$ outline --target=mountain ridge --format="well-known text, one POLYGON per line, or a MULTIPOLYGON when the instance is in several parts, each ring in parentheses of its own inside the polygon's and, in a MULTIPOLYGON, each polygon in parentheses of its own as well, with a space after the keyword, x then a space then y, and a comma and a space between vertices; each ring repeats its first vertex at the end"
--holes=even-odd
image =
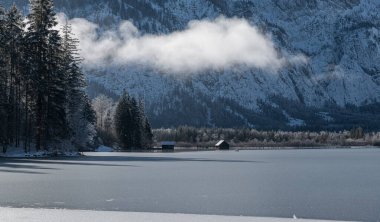
MULTIPOLYGON (((337 1, 325 0, 299 1, 282 0, 278 1, 240 0, 229 1, 201 0, 165 0, 153 1, 79 0, 55 0, 57 11, 66 13, 70 18, 81 17, 100 25, 101 30, 114 29, 122 20, 130 20, 144 34, 164 34, 186 29, 188 23, 193 20, 214 19, 220 16, 243 18, 270 36, 280 53, 304 54, 308 59, 308 64, 289 64, 275 75, 259 69, 244 67, 228 70, 210 71, 182 78, 177 78, 148 67, 130 66, 108 67, 85 67, 89 81, 97 82, 118 95, 125 89, 134 95, 145 99, 148 113, 154 127, 169 127, 179 125, 268 128, 293 129, 305 128, 330 129, 361 125, 372 129, 378 123, 371 121, 376 115, 352 109, 351 106, 363 107, 374 106, 380 101, 380 16, 377 12, 380 7, 380 3, 374 0, 341 0, 337 1), (292 109, 289 104, 299 107, 300 111, 292 109), (329 119, 319 113, 328 113, 329 119), (307 117, 301 112, 311 112, 307 117)), ((26 1, 20 0, 16 3, 25 7, 26 1)))

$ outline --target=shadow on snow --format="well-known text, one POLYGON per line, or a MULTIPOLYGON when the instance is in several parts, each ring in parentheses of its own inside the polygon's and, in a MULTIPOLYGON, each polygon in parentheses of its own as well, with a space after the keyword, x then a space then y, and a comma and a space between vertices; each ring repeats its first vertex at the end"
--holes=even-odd
POLYGON ((261 161, 232 160, 225 160, 201 158, 189 158, 167 157, 159 157, 137 156, 117 156, 112 154, 105 156, 90 156, 72 157, 50 158, 0 158, 0 172, 22 173, 35 174, 47 174, 44 172, 36 172, 36 170, 60 170, 62 169, 52 166, 67 165, 79 166, 83 166, 120 167, 138 167, 140 166, 128 164, 123 164, 121 163, 136 162, 204 162, 227 163, 265 163, 261 161))

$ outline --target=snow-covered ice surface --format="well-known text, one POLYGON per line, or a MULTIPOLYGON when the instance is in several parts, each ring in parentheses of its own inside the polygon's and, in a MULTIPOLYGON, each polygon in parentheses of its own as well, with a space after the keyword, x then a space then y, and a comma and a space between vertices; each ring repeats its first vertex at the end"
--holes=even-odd
MULTIPOLYGON (((379 221, 380 191, 380 163, 380 149, 364 149, 296 150, 222 151, 164 153, 139 153, 99 152, 85 153, 86 156, 67 158, 0 158, 0 207, 84 210, 128 212, 173 213, 204 215, 239 216, 283 218, 295 218, 356 221, 379 221)), ((6 211, 0 212, 2 217, 6 211)), ((7 220, 0 218, 0 222, 7 220)), ((45 215, 43 212, 36 215, 45 215)))
MULTIPOLYGON (((99 211, 72 210, 54 209, 43 209, 21 208, 0 208, 0 221, 5 222, 50 222, 54 221, 59 222, 74 222, 72 221, 89 222, 149 222, 153 221, 158 222, 179 222, 177 221, 186 222, 228 222, 232 221, 237 222, 270 222, 278 221, 280 222, 295 221, 295 219, 266 218, 258 217, 225 216, 207 215, 181 214, 151 213, 125 212, 99 211)), ((321 220, 307 220, 297 219, 297 221, 310 221, 308 222, 317 221, 323 221, 321 220)))

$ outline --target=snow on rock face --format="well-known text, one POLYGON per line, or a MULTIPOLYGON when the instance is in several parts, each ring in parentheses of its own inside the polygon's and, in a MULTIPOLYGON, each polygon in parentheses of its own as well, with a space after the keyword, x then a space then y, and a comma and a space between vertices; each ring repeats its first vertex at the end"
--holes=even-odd
MULTIPOLYGON (((170 110, 173 118, 182 118, 190 107, 201 107, 205 104, 222 100, 234 103, 237 108, 233 110, 234 116, 243 116, 245 126, 256 124, 246 120, 252 113, 243 113, 242 108, 260 113, 262 102, 278 107, 280 114, 283 106, 272 100, 274 96, 286 98, 309 106, 320 107, 327 103, 336 104, 342 107, 349 104, 360 105, 380 102, 380 38, 380 2, 376 0, 274 0, 270 1, 254 0, 165 0, 157 1, 149 0, 143 1, 135 0, 121 1, 99 0, 56 0, 55 6, 71 18, 80 17, 100 25, 100 30, 116 29, 121 21, 130 20, 142 34, 166 34, 185 29, 190 21, 206 19, 212 20, 220 16, 244 18, 270 37, 280 54, 304 55, 307 59, 307 63, 289 64, 275 74, 263 70, 239 66, 223 70, 206 71, 180 78, 146 67, 121 65, 117 67, 85 67, 88 79, 102 84, 107 88, 117 93, 127 89, 131 94, 145 99, 150 117, 161 116, 170 110)), ((196 122, 204 122, 211 126, 221 108, 216 106, 199 111, 196 122)), ((231 113, 231 108, 223 110, 225 114, 231 113)))

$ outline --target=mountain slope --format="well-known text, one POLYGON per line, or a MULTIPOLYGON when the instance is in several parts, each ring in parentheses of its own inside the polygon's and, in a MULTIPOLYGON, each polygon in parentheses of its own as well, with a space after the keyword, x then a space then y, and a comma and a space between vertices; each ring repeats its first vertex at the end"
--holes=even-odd
MULTIPOLYGON (((370 121, 367 117, 376 118, 376 114, 350 109, 351 105, 367 107, 380 102, 380 13, 380 3, 375 0, 312 0, 308 1, 280 0, 263 1, 258 0, 143 0, 56 0, 57 11, 65 12, 70 18, 83 17, 100 25, 102 29, 115 28, 121 20, 130 20, 143 33, 168 33, 186 28, 189 20, 212 19, 220 16, 245 18, 270 36, 281 53, 303 54, 308 58, 308 62, 295 64, 289 63, 276 74, 253 68, 241 67, 234 69, 218 71, 210 71, 180 78, 146 67, 130 66, 86 68, 89 80, 103 84, 107 88, 119 94, 124 88, 137 96, 145 98, 149 114, 155 127, 187 124, 199 126, 243 126, 263 128, 288 128, 297 127, 324 128, 328 127, 337 128, 353 125, 362 125, 370 128, 376 127, 377 122, 370 121), (299 111, 292 109, 291 105, 297 106, 299 111), (306 117, 303 112, 311 112, 306 117), (347 118, 347 113, 354 116, 347 118)), ((26 6, 25 0, 19 0, 18 4, 26 6)))

